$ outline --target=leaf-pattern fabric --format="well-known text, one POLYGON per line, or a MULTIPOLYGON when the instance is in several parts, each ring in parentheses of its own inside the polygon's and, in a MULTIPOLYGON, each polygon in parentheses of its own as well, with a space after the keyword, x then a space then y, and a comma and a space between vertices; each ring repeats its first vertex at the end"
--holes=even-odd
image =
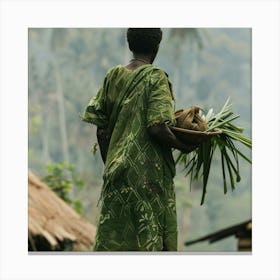
POLYGON ((177 229, 175 195, 173 179, 175 175, 175 166, 172 155, 171 149, 164 146, 154 141, 148 134, 147 127, 164 122, 168 124, 174 124, 173 94, 171 85, 165 72, 152 65, 143 65, 134 70, 130 70, 118 64, 108 72, 101 87, 96 96, 91 99, 83 115, 83 120, 96 125, 101 128, 106 128, 110 136, 110 141, 103 178, 103 185, 100 200, 101 211, 98 226, 94 251, 177 251, 177 229))

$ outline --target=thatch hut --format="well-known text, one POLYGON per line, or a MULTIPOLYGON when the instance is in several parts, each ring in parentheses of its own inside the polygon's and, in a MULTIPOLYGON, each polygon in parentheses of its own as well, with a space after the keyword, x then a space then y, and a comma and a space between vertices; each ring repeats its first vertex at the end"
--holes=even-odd
POLYGON ((28 247, 29 251, 66 251, 70 250, 77 251, 91 251, 93 246, 96 231, 95 227, 78 214, 65 202, 58 196, 45 184, 41 181, 29 170, 28 177, 28 247))
POLYGON ((251 252, 252 250, 252 220, 248 220, 239 224, 234 225, 223 229, 205 236, 201 237, 197 239, 185 242, 186 247, 196 243, 204 241, 209 241, 209 243, 212 243, 228 237, 231 236, 235 236, 238 240, 237 250, 241 252, 251 252))

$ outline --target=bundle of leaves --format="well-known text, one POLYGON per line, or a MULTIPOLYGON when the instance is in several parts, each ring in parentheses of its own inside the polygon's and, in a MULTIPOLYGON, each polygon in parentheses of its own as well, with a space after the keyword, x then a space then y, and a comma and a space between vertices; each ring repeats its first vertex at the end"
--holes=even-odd
POLYGON ((204 203, 209 175, 213 156, 214 153, 219 152, 221 161, 224 194, 227 193, 229 183, 233 191, 235 188, 235 183, 241 180, 239 165, 239 155, 241 157, 251 164, 251 160, 243 154, 236 144, 238 142, 250 149, 252 148, 252 143, 251 139, 243 135, 244 129, 233 124, 233 121, 240 117, 232 112, 232 104, 230 104, 228 99, 218 114, 213 114, 213 109, 211 109, 205 114, 200 116, 207 122, 207 132, 215 131, 217 129, 223 130, 221 134, 215 135, 208 140, 200 144, 199 147, 189 154, 181 153, 180 152, 175 164, 183 164, 186 172, 185 175, 190 177, 190 183, 194 180, 202 180, 203 184, 202 196, 201 201, 201 205, 204 203))

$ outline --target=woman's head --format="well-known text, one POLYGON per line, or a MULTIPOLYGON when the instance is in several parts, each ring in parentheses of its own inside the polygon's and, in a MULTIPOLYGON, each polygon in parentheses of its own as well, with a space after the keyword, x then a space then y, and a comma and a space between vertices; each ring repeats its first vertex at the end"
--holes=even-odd
POLYGON ((128 28, 127 33, 127 39, 129 47, 130 50, 135 54, 154 56, 153 59, 156 55, 162 38, 162 32, 160 28, 128 28))

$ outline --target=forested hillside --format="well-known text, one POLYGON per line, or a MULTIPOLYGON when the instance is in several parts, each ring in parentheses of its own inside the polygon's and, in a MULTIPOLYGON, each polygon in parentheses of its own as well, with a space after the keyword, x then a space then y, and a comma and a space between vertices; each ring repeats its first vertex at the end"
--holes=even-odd
MULTIPOLYGON (((103 166, 99 152, 93 155, 91 151, 92 145, 96 142, 95 127, 80 120, 80 116, 91 97, 94 96, 100 86, 107 71, 116 64, 127 64, 131 56, 126 43, 125 29, 112 28, 108 29, 50 29, 30 28, 29 32, 28 49, 28 99, 29 143, 28 152, 29 168, 42 178, 47 175, 46 166, 62 162, 70 162, 75 168, 75 176, 84 182, 84 188, 72 190, 71 195, 83 203, 84 215, 95 225, 98 212, 97 204, 102 183, 103 166)), ((193 105, 198 105, 207 110, 213 108, 217 113, 229 96, 233 105, 233 111, 241 116, 235 122, 245 129, 245 135, 251 138, 251 30, 239 28, 181 29, 164 29, 161 46, 154 64, 159 66, 167 72, 172 83, 176 99, 175 110, 193 105)), ((224 195, 220 159, 215 157, 211 170, 206 201, 202 207, 200 203, 202 183, 194 183, 190 192, 189 179, 184 177, 183 169, 178 166, 175 180, 179 229, 180 251, 236 251, 236 241, 233 237, 210 245, 206 242, 187 247, 183 246, 184 241, 193 239, 234 224, 248 220, 251 216, 251 166, 240 158, 241 181, 236 185, 236 189, 224 195)), ((250 159, 250 151, 240 147, 250 159)))

